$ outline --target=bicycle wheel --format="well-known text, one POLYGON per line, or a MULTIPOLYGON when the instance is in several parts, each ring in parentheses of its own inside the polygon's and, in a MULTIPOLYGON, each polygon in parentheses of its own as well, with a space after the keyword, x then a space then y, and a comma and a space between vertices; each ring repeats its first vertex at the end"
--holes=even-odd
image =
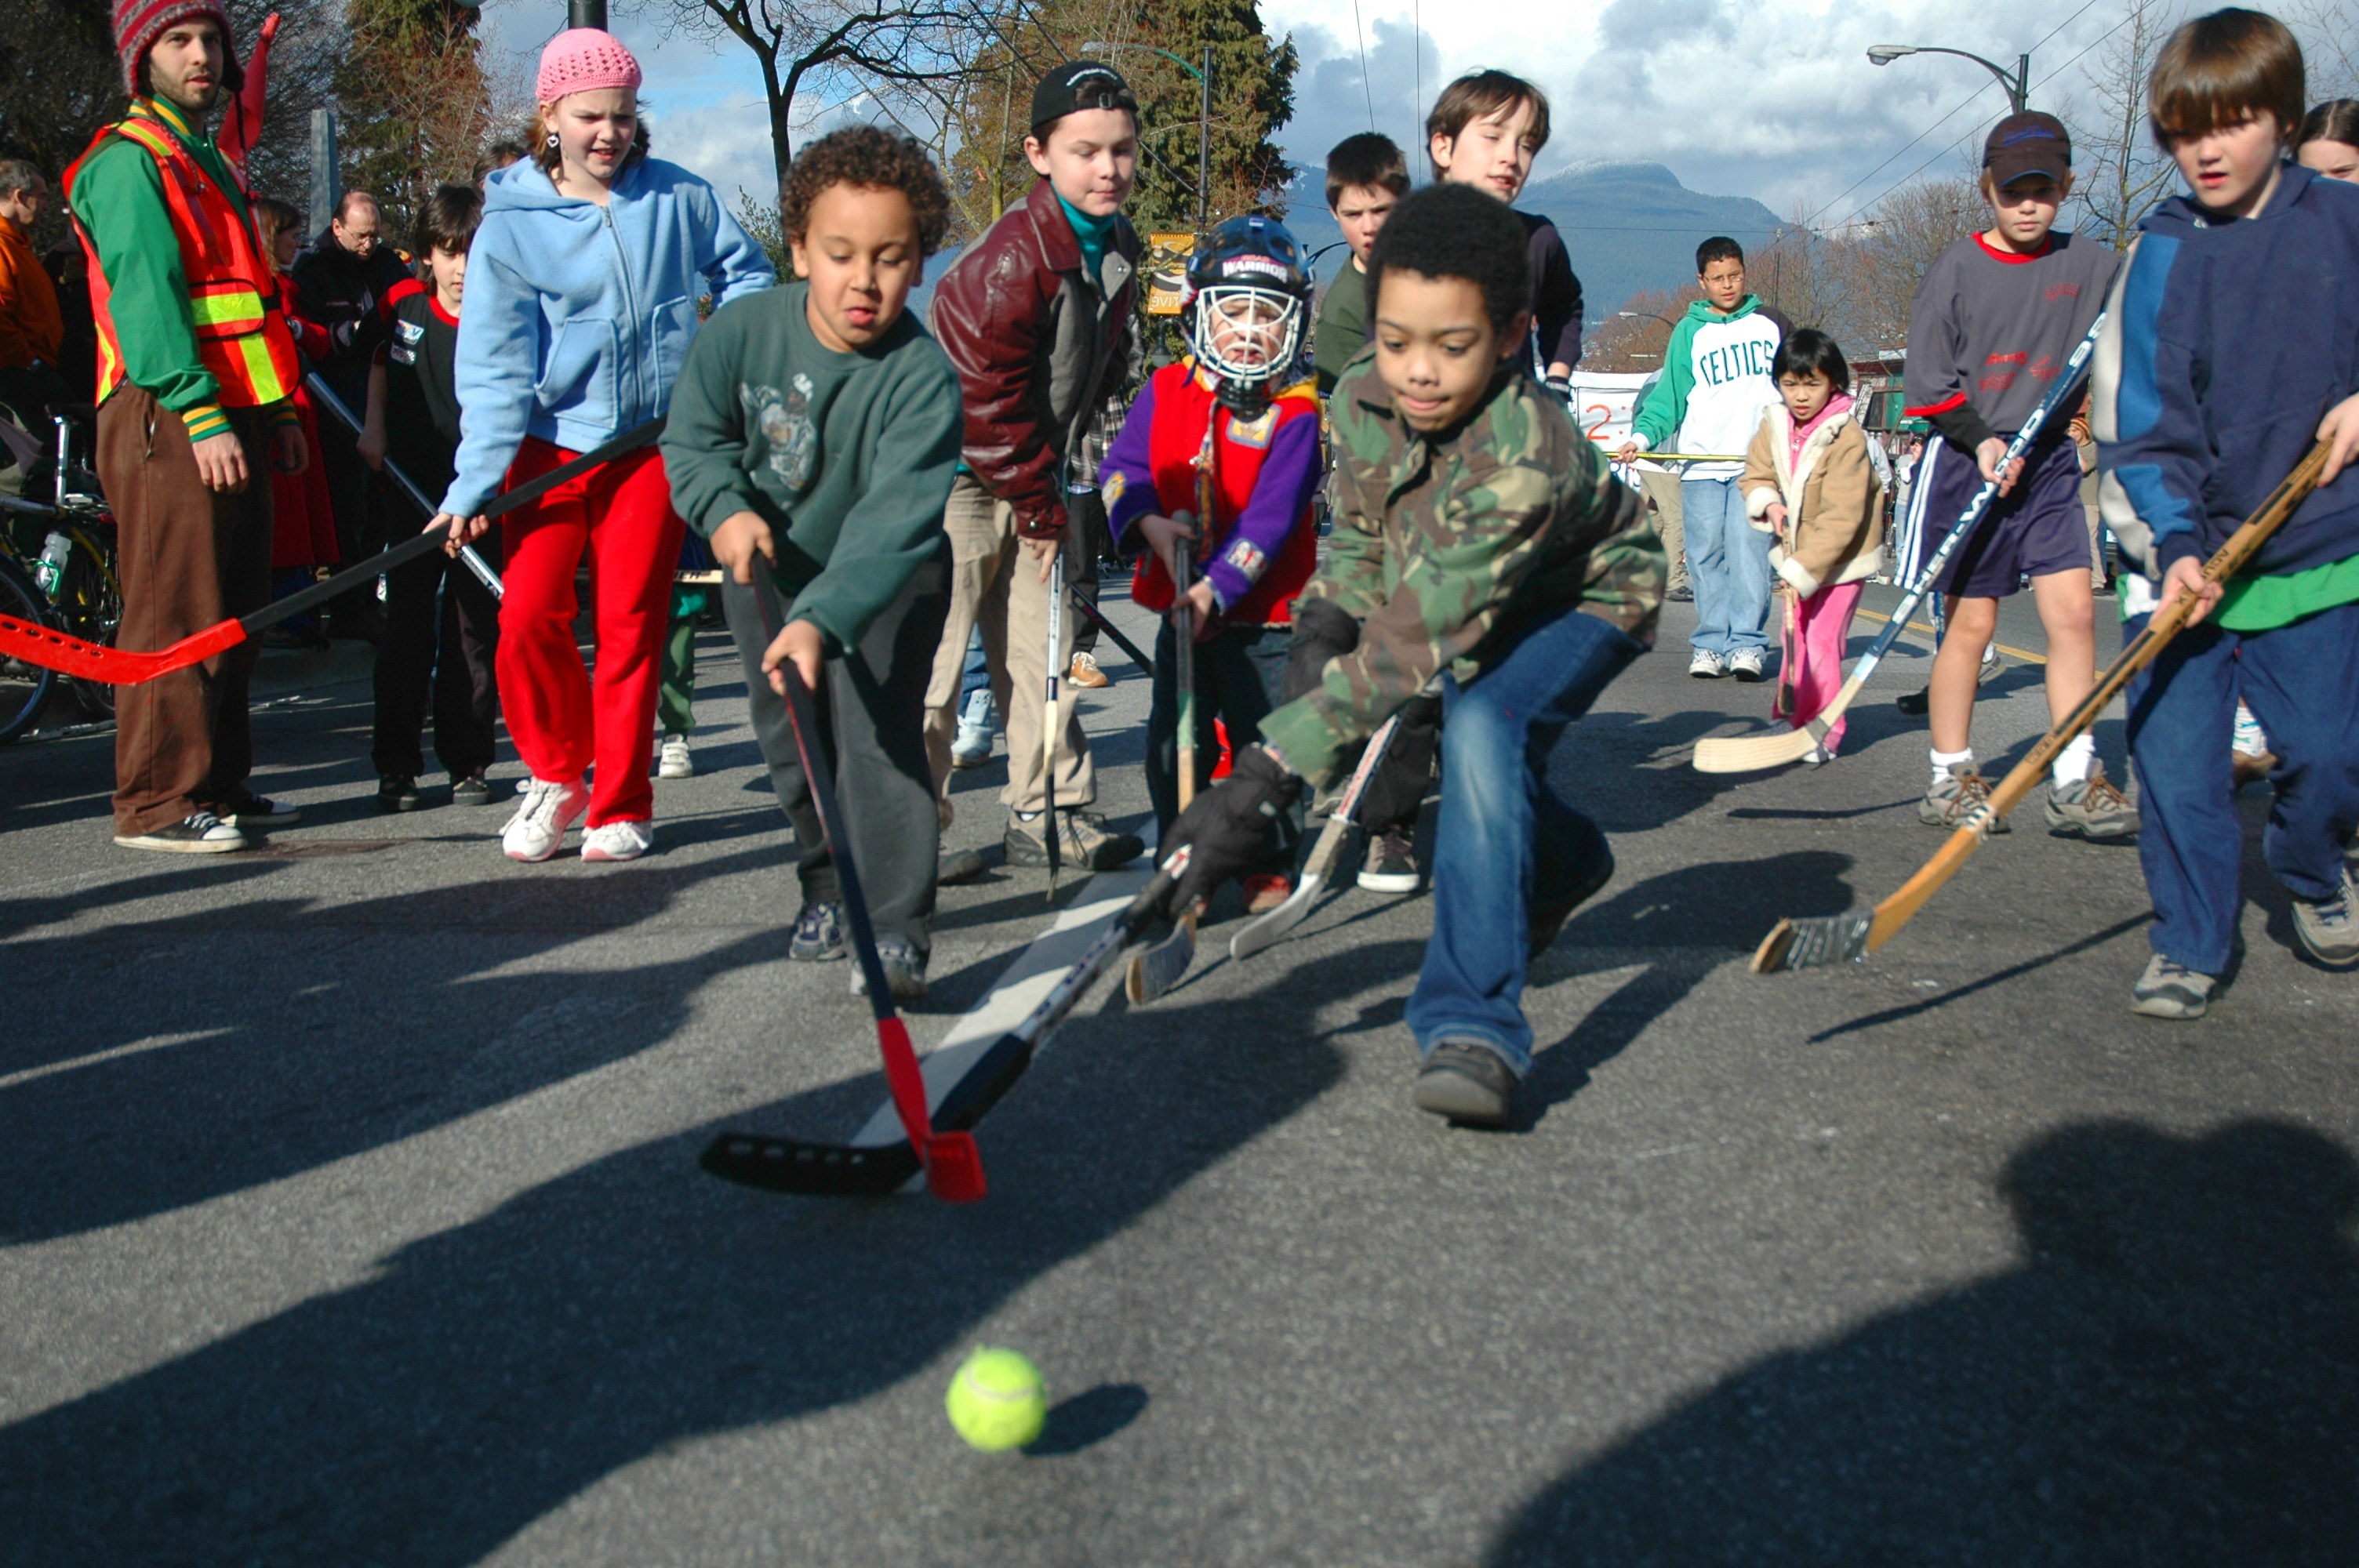
MULTIPOLYGON (((49 698, 57 678, 54 670, 11 658, 0 658, 0 743, 9 742, 33 725, 49 698)), ((56 623, 45 599, 12 562, 0 557, 0 614, 48 627, 56 623)))
MULTIPOLYGON (((92 545, 104 548, 111 544, 112 530, 76 529, 74 550, 68 562, 57 606, 58 620, 64 630, 76 636, 110 647, 115 644, 123 608, 110 561, 93 553, 92 545)), ((116 688, 110 683, 69 676, 69 685, 79 701, 94 719, 110 719, 114 716, 116 688)))

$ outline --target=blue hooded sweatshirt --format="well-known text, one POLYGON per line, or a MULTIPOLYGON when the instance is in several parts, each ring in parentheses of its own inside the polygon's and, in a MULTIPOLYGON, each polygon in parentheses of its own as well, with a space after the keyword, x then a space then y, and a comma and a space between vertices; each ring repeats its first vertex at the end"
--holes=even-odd
MULTIPOLYGON (((2180 557, 2206 558, 2262 503, 2309 450, 2324 412, 2359 389, 2359 187, 2288 164, 2261 213, 2250 219, 2222 220, 2184 196, 2171 198, 2143 222, 2138 244, 2117 277, 2095 368, 2094 432, 2101 445, 2103 513, 2128 553, 2158 579, 2180 557)), ((2359 467, 2313 492, 2265 546, 2250 571, 2273 577, 2300 572, 2359 555, 2359 467)))
POLYGON ((526 160, 489 177, 484 217, 471 247, 453 379, 462 408, 462 439, 443 512, 473 516, 496 494, 525 436, 534 436, 572 451, 586 450, 668 411, 674 384, 698 322, 698 299, 709 294, 716 308, 777 281, 768 261, 701 178, 668 162, 642 157, 615 178, 606 206, 559 193, 544 170, 526 160))

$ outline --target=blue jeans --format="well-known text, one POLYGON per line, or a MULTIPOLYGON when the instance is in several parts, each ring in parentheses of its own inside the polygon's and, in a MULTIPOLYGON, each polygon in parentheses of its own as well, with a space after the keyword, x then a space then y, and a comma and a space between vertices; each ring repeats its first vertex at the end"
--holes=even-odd
POLYGON ((1530 1066, 1532 1034, 1519 1005, 1527 974, 1528 910, 1592 878, 1608 851, 1597 826, 1556 797, 1546 784, 1549 757, 1560 735, 1643 648, 1603 619, 1571 609, 1533 628, 1507 655, 1470 687, 1444 680, 1443 785, 1433 856, 1434 930, 1406 1017, 1422 1055, 1445 1038, 1478 1040, 1494 1047, 1520 1076, 1530 1066))
MULTIPOLYGON (((2343 847, 2359 819, 2359 605, 2350 603, 2267 632, 2240 633, 2208 622, 2180 633, 2129 686, 2128 741, 2140 792, 2139 856, 2157 918, 2149 933, 2153 951, 2196 972, 2217 977, 2229 964, 2241 906, 2242 823, 2234 797, 2230 746, 2239 695, 2253 710, 2279 762, 2269 776, 2275 793, 2262 845, 2267 866, 2294 896, 2311 902, 2332 897, 2342 884, 2343 847)), ((2143 618, 2125 626, 2125 636, 2142 630, 2143 618)))
POLYGON ((1772 574, 1768 555, 1775 537, 1750 526, 1739 484, 1734 480, 1682 480, 1681 502, 1689 576, 1698 618, 1690 647, 1725 657, 1741 649, 1766 650, 1772 574))

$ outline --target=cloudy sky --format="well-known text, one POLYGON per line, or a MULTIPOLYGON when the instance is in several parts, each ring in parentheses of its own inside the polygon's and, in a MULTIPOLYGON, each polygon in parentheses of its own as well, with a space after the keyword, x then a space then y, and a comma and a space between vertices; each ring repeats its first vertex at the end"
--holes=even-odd
MULTIPOLYGON (((2003 60, 2031 49, 2033 105, 2052 109, 2085 90, 2082 76, 2127 13, 2124 0, 1989 0, 1972 7, 1919 0, 1839 5, 1823 0, 1549 0, 1538 5, 1441 0, 1263 0, 1263 16, 1273 35, 1291 30, 1303 57, 1296 119, 1277 137, 1296 162, 1316 163, 1332 142, 1370 124, 1406 142, 1440 82, 1466 70, 1496 65, 1536 79, 1553 99, 1556 128, 1539 171, 1593 158, 1643 158, 1665 162, 1691 189, 1756 197, 1779 212, 1826 208, 1821 222, 1839 222, 1928 163, 1936 173, 1965 167, 1952 143, 1974 136, 2006 111, 2003 91, 1982 68, 1954 57, 1919 56, 1877 69, 1864 52, 1874 43, 1947 45, 2003 60)), ((615 30, 642 56, 661 155, 701 172, 727 195, 772 182, 758 71, 743 46, 664 33, 664 0, 640 9, 615 8, 615 30)), ((532 55, 563 20, 560 0, 491 0, 485 27, 497 49, 532 55)), ((797 105, 805 116, 828 110, 823 101, 797 105)))

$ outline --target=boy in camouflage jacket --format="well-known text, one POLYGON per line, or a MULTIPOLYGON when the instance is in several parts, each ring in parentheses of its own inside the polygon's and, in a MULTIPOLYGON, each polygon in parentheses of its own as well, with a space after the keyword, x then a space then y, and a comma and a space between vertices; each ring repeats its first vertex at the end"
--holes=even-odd
POLYGON ((1436 926, 1407 1016, 1424 1062, 1412 1098, 1421 1108, 1466 1123, 1504 1123, 1515 1082, 1529 1068, 1532 1037, 1519 1003, 1528 961, 1611 876, 1614 860, 1599 828, 1549 790, 1545 762, 1558 737, 1650 641, 1666 579, 1665 556, 1636 494, 1616 481, 1563 410, 1519 366, 1527 286, 1522 229, 1508 208, 1473 188, 1440 184, 1405 199, 1379 237, 1368 269, 1376 341, 1340 378, 1332 403, 1335 524, 1328 564, 1299 596, 1285 703, 1261 723, 1262 743, 1239 753, 1231 776, 1175 823, 1167 849, 1188 844, 1191 858, 1172 903, 1178 909, 1259 861, 1273 823, 1307 785, 1331 782, 1383 721, 1439 675, 1447 715, 1434 885, 1436 926))

